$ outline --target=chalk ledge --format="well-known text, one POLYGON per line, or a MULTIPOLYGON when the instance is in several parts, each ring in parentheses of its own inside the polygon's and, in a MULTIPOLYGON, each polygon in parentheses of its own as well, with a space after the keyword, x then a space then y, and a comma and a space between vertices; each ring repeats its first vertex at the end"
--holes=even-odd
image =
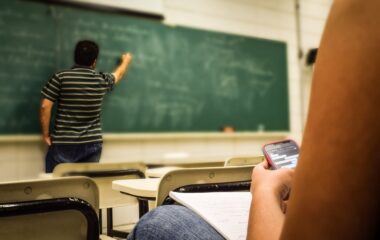
MULTIPOLYGON (((290 134, 290 132, 234 132, 230 133, 216 132, 195 132, 191 133, 124 133, 120 134, 112 133, 104 133, 103 138, 105 142, 116 141, 125 140, 123 141, 150 140, 159 140, 182 139, 263 139, 270 138, 279 139, 288 137, 290 134)), ((0 142, 4 143, 15 142, 29 142, 42 141, 42 136, 34 134, 28 135, 0 135, 0 142)))

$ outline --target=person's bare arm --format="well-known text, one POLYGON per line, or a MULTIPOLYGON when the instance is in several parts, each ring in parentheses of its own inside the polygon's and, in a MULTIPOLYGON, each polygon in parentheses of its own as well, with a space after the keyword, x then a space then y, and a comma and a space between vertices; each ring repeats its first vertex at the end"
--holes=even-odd
POLYGON ((300 159, 295 174, 292 191, 282 233, 281 239, 379 239, 380 187, 379 175, 380 163, 380 105, 380 37, 379 18, 380 1, 374 0, 363 1, 355 0, 336 0, 333 5, 319 49, 313 81, 310 109, 302 145, 300 159))
POLYGON ((273 171, 268 170, 268 163, 266 161, 256 166, 253 171, 251 187, 252 199, 249 217, 248 225, 247 240, 262 239, 268 240, 279 239, 284 221, 286 208, 284 200, 287 200, 291 185, 292 177, 295 170, 287 169, 281 169, 273 171))
POLYGON ((50 122, 51 116, 51 111, 54 104, 55 103, 45 98, 43 98, 41 102, 40 111, 40 122, 42 133, 43 139, 46 144, 50 146, 51 144, 51 139, 49 133, 50 122))
POLYGON ((132 56, 130 53, 126 53, 121 56, 121 61, 117 68, 116 68, 112 74, 115 76, 115 83, 118 83, 124 76, 128 69, 128 67, 132 60, 132 56))

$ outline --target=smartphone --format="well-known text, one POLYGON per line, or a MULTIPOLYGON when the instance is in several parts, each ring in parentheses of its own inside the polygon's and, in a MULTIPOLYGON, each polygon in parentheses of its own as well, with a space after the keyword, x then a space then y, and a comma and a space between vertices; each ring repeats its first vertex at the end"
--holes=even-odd
POLYGON ((294 168, 296 167, 299 155, 299 148, 296 142, 292 140, 285 140, 281 141, 265 144, 262 149, 265 156, 268 162, 272 169, 287 168, 294 168))

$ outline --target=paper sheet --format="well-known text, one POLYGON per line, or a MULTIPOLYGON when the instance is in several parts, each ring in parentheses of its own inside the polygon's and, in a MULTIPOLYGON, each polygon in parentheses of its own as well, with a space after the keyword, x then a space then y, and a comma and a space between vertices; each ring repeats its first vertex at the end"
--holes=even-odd
POLYGON ((188 193, 170 192, 170 197, 179 203, 191 209, 203 218, 223 236, 227 239, 232 240, 245 240, 247 231, 249 211, 251 200, 251 192, 218 192, 196 193, 188 193))

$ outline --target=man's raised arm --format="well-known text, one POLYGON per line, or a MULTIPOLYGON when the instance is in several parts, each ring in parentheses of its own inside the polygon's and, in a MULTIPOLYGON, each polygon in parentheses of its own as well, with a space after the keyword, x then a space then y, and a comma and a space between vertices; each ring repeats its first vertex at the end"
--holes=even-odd
POLYGON ((132 55, 129 53, 124 53, 121 57, 121 62, 117 68, 116 68, 112 74, 115 76, 115 84, 119 82, 123 77, 127 71, 128 69, 128 67, 132 60, 132 55))

